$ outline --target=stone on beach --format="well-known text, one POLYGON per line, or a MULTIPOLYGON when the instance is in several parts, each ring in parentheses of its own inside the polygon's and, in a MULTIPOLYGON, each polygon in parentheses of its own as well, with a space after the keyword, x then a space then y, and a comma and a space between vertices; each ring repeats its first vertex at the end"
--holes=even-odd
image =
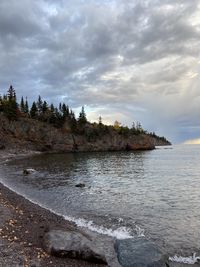
POLYGON ((24 169, 23 172, 24 175, 27 175, 32 173, 36 171, 35 170, 30 168, 28 169, 24 169))
POLYGON ((161 252, 153 243, 148 240, 144 238, 135 238, 137 239, 132 239, 116 240, 115 247, 116 252, 117 252, 119 263, 120 263, 122 267, 168 267, 169 265, 168 261, 168 257, 161 252))
POLYGON ((49 254, 64 257, 83 259, 85 260, 94 262, 99 263, 106 263, 106 259, 105 256, 99 248, 85 236, 82 234, 76 231, 51 230, 51 231, 45 234, 44 239, 44 246, 46 250, 49 254))

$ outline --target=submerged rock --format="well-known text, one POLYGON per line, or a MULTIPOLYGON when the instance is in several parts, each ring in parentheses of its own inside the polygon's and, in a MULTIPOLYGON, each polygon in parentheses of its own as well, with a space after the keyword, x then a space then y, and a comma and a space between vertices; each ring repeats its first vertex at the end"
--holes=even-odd
POLYGON ((83 183, 79 183, 74 186, 77 187, 84 188, 85 186, 85 184, 83 183))
POLYGON ((33 169, 24 169, 23 172, 24 175, 27 175, 32 173, 36 171, 33 169))
POLYGON ((89 238, 78 232, 74 231, 51 230, 51 231, 45 234, 44 239, 44 247, 47 252, 52 255, 63 257, 76 258, 98 263, 107 263, 105 255, 102 252, 89 238))
POLYGON ((122 267, 167 267, 169 266, 168 261, 168 257, 161 252, 153 243, 148 240, 144 238, 138 238, 136 239, 131 239, 117 240, 115 244, 115 249, 117 253, 119 262, 120 263, 122 267))

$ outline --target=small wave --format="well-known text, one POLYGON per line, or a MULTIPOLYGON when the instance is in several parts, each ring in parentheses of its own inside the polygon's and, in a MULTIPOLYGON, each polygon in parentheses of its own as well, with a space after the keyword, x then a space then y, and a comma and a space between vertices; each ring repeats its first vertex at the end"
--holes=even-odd
POLYGON ((135 237, 131 235, 131 229, 129 228, 124 227, 120 227, 114 230, 103 226, 99 226, 94 224, 93 221, 88 221, 84 219, 78 218, 80 219, 77 219, 73 217, 68 216, 64 216, 64 217, 66 220, 74 222, 78 227, 82 227, 87 228, 92 231, 101 234, 107 235, 112 237, 116 237, 118 239, 124 239, 131 238, 135 237))
POLYGON ((135 230, 138 237, 144 237, 145 236, 144 231, 145 230, 141 228, 137 225, 136 224, 135 230))
POLYGON ((118 218, 118 222, 120 223, 123 222, 123 218, 118 218))
POLYGON ((172 257, 169 257, 169 260, 173 262, 188 264, 194 264, 198 262, 199 259, 200 261, 200 256, 196 256, 196 253, 195 253, 191 256, 186 257, 180 256, 178 256, 176 255, 172 257))
MULTIPOLYGON (((60 216, 61 216, 66 220, 73 222, 79 227, 87 228, 88 229, 94 232, 101 234, 106 235, 117 238, 118 239, 126 239, 133 238, 136 236, 133 234, 131 234, 132 230, 131 229, 124 226, 120 227, 116 229, 107 228, 103 226, 99 226, 93 223, 95 222, 91 221, 88 221, 84 219, 80 218, 76 218, 71 216, 67 216, 57 212, 49 207, 29 198, 24 194, 12 188, 6 184, 2 181, 1 182, 1 183, 12 191, 22 196, 26 199, 35 204, 39 205, 39 206, 48 210, 60 216)), ((137 224, 134 229, 135 231, 137 236, 140 237, 144 237, 144 229, 140 228, 137 224)))

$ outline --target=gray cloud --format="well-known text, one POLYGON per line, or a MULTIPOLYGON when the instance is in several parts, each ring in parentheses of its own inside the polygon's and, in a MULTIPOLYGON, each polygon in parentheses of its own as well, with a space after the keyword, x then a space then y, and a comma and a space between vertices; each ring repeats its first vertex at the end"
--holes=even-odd
POLYGON ((79 0, 57 1, 44 0, 40 1, 20 0, 19 3, 13 0, 1 0, 0 7, 0 68, 1 72, 0 83, 1 93, 5 92, 10 83, 14 85, 19 95, 27 95, 31 101, 39 94, 49 101, 59 102, 64 99, 76 109, 85 103, 89 118, 97 119, 100 111, 108 122, 112 122, 116 119, 123 120, 123 124, 131 124, 133 120, 140 120, 145 127, 162 135, 166 135, 174 141, 181 141, 188 137, 199 137, 198 118, 200 102, 198 86, 199 82, 199 69, 200 21, 199 17, 200 7, 197 0, 174 1, 170 0, 133 1, 123 0, 104 1, 96 0, 83 1, 79 0))

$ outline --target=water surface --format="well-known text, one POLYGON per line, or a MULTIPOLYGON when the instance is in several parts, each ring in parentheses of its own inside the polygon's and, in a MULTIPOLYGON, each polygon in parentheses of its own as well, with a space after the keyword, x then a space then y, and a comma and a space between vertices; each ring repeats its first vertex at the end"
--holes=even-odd
POLYGON ((127 229, 131 235, 141 234, 143 228, 146 237, 152 240, 169 254, 190 255, 194 252, 199 252, 200 242, 200 164, 200 146, 184 145, 185 146, 162 147, 153 151, 133 152, 126 152, 59 154, 39 155, 3 162, 0 172, 2 181, 8 186, 32 200, 60 214, 77 218, 83 218, 87 221, 92 220, 96 225, 104 229, 127 229), (27 176, 22 174, 24 168, 31 168, 36 171, 27 176), (86 188, 78 188, 74 186, 78 183, 84 183, 86 188))

